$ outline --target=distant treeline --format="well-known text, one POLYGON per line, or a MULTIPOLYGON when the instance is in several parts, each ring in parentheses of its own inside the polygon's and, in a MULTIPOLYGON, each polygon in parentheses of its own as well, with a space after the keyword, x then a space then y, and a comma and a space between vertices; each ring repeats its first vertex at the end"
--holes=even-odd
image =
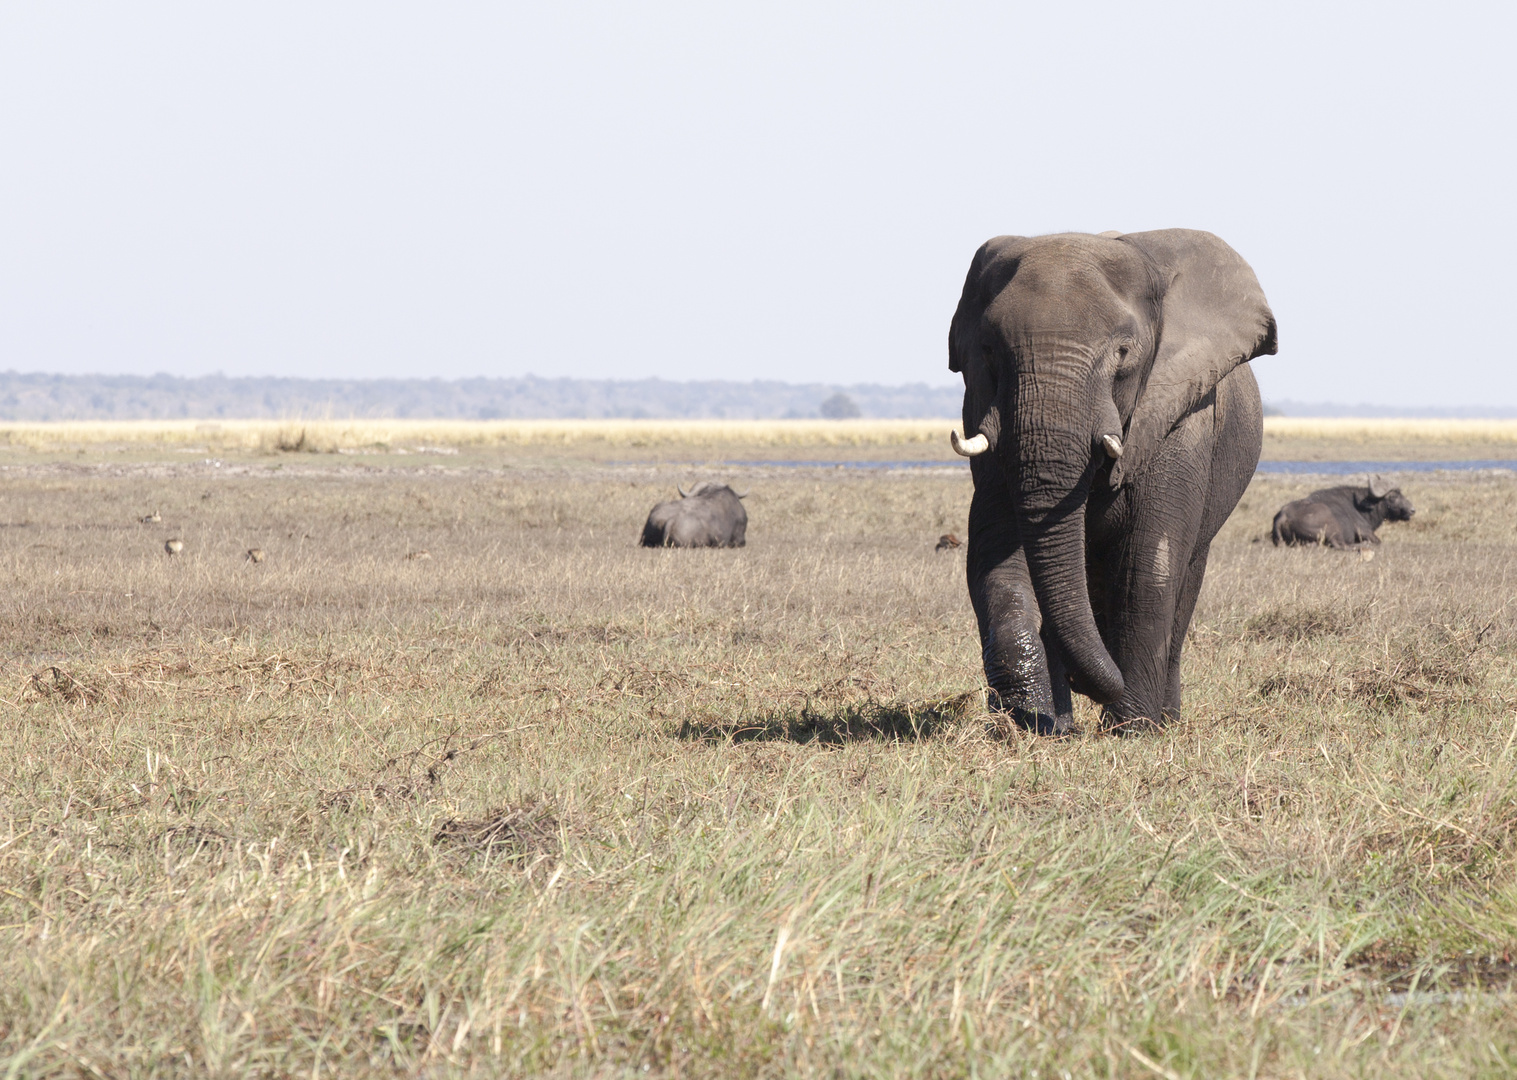
POLYGON ((912 418, 955 417, 960 413, 962 390, 953 386, 792 384, 778 381, 671 381, 659 379, 617 381, 561 378, 379 379, 311 379, 279 377, 62 375, 0 372, 0 420, 254 419, 271 418, 553 419, 558 418, 762 419, 819 417, 912 418))
MULTIPOLYGON (((710 419, 841 418, 950 418, 959 416, 963 390, 951 385, 797 384, 775 381, 598 380, 542 377, 446 379, 313 379, 278 377, 71 375, 0 372, 0 421, 168 419, 282 419, 293 418, 518 419, 593 418, 710 419)), ((1306 417, 1517 418, 1517 408, 1500 406, 1408 407, 1281 401, 1269 403, 1267 414, 1306 417)))

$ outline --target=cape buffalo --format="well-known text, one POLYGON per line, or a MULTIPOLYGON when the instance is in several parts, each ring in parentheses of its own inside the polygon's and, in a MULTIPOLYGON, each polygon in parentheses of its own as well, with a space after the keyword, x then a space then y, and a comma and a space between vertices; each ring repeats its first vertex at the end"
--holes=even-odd
POLYGON ((641 545, 649 547, 744 547, 747 516, 740 500, 746 497, 724 484, 701 482, 687 492, 679 488, 680 499, 658 503, 650 512, 641 537, 641 545))
POLYGON ((1321 544, 1338 549, 1360 548, 1366 545, 1377 545, 1381 542, 1375 531, 1384 521, 1407 521, 1413 516, 1414 507, 1398 488, 1392 487, 1379 476, 1374 476, 1367 487, 1341 486, 1317 491, 1304 498, 1285 504, 1274 518, 1272 536, 1274 545, 1321 544))

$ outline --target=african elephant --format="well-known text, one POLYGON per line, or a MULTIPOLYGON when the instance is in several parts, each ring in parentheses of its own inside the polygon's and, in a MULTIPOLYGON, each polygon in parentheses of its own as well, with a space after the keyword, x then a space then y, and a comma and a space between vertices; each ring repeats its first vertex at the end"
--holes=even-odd
POLYGON ((968 439, 951 434, 955 449, 971 458, 974 487, 968 534, 967 575, 993 707, 1010 712, 1019 725, 1048 735, 1069 731, 1072 688, 1103 705, 1103 726, 1125 732, 1179 716, 1181 650, 1202 580, 1211 541, 1253 477, 1262 445, 1262 405, 1248 360, 1276 352, 1276 322, 1251 267, 1222 240, 1204 231, 1176 230, 995 238, 976 251, 949 332, 949 367, 964 378, 963 424, 968 439))

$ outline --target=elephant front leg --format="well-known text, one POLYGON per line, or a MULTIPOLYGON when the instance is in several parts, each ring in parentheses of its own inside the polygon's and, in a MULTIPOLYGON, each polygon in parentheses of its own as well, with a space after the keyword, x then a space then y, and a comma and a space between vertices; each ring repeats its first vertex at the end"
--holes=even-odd
POLYGON ((987 522, 987 502, 977 490, 971 513, 967 574, 970 596, 977 617, 991 709, 1008 712, 1019 727, 1042 734, 1067 734, 1072 714, 1067 689, 1060 700, 1051 683, 1049 659, 1040 633, 1041 619, 1026 560, 1019 543, 1006 532, 1015 528, 1010 520, 993 518, 987 522))
POLYGON ((1170 638, 1167 682, 1163 707, 1162 721, 1166 724, 1180 720, 1182 701, 1181 664, 1185 640, 1204 578, 1209 551, 1209 541, 1198 544, 1194 552, 1177 600, 1170 638))
POLYGON ((980 628, 983 662, 992 709, 1010 713, 1019 727, 1042 734, 1066 734, 1071 719, 1068 691, 1063 695, 1062 710, 1053 690, 1047 653, 1040 632, 1040 619, 1024 558, 1018 553, 982 575, 977 587, 971 584, 971 594, 980 628))
POLYGON ((1129 733, 1163 725, 1170 690, 1171 661, 1175 648, 1174 632, 1180 588, 1175 578, 1184 572, 1189 562, 1189 551, 1176 551, 1175 537, 1161 537, 1158 542, 1145 542, 1139 538, 1118 558, 1115 576, 1126 579, 1120 607, 1108 610, 1108 648, 1124 674, 1124 693, 1120 700, 1102 708, 1103 727, 1110 732, 1129 733))
POLYGON ((1181 657, 1205 574, 1211 544, 1253 479, 1262 443, 1262 410, 1251 371, 1245 365, 1222 382, 1217 389, 1216 422, 1209 481, 1203 514, 1177 600, 1170 634, 1169 667, 1162 719, 1166 722, 1178 721, 1181 711, 1181 657))

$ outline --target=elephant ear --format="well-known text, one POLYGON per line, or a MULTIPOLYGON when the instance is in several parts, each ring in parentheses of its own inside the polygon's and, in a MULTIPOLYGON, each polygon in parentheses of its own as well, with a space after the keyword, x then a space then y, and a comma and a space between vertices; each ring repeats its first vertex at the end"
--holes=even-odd
POLYGON ((973 257, 950 328, 949 345, 949 371, 963 373, 970 359, 980 355, 980 326, 985 308, 1016 272, 1021 257, 1029 244, 1028 238, 1008 235, 996 237, 980 246, 973 257))
POLYGON ((1111 469, 1111 484, 1114 489, 1126 478, 1135 475, 1175 425, 1205 399, 1222 379, 1242 363, 1277 351, 1276 322, 1256 277, 1242 257, 1218 237, 1203 231, 1175 229, 1126 234, 1120 239, 1142 251, 1156 267, 1163 290, 1162 327, 1153 365, 1128 425, 1125 452, 1111 469))

